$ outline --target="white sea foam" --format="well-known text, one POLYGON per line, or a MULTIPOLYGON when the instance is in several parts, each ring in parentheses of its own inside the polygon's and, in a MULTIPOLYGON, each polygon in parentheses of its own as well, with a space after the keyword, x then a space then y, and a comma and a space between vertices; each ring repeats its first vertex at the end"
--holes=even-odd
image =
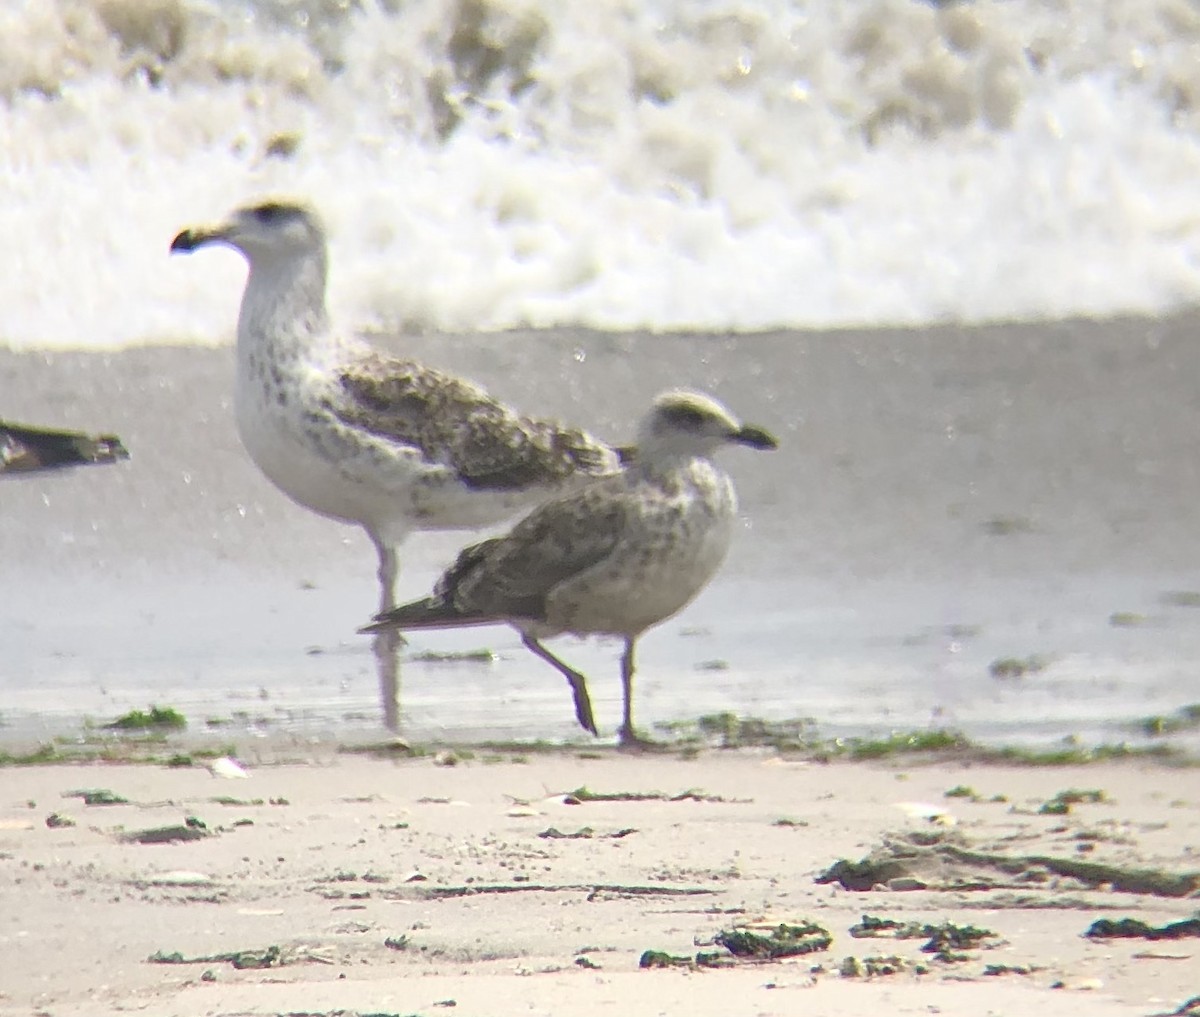
POLYGON ((45 0, 0 10, 0 221, 9 268, 0 278, 0 342, 19 347, 117 347, 146 342, 221 342, 232 334, 240 259, 215 253, 178 263, 165 254, 174 231, 267 192, 310 197, 324 212, 333 238, 333 292, 336 308, 363 325, 461 330, 555 325, 733 328, 1020 318, 1172 309, 1200 298, 1200 11, 1186 0, 1015 0, 935 6, 913 0, 790 2, 783 0, 404 0, 45 0))

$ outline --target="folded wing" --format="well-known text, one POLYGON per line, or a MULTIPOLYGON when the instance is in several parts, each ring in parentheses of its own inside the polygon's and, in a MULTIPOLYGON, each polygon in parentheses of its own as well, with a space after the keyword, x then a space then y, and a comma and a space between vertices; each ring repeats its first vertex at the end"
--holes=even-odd
POLYGON ((605 560, 617 548, 629 509, 626 499, 614 498, 603 480, 572 494, 544 504, 524 519, 508 534, 467 547, 437 582, 432 596, 379 615, 365 631, 399 628, 453 627, 525 620, 535 622, 545 619, 546 600, 557 586, 605 560))
POLYGON ((411 362, 370 354, 339 373, 337 394, 330 408, 345 424, 417 449, 428 462, 448 467, 470 487, 481 490, 511 490, 537 485, 552 485, 579 474, 601 476, 620 469, 619 453, 578 429, 562 427, 554 422, 519 416, 474 384, 411 362))

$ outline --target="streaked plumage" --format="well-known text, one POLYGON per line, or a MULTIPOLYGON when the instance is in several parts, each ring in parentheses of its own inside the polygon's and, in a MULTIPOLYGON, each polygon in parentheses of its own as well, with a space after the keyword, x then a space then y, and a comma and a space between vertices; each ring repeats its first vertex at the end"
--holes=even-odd
MULTIPOLYGON (((380 611, 394 606, 398 546, 412 530, 472 528, 493 525, 558 493, 619 469, 619 452, 579 430, 516 414, 476 385, 411 361, 385 356, 354 337, 332 330, 326 306, 327 246, 322 224, 310 209, 295 203, 270 202, 239 209, 222 225, 184 230, 174 238, 171 251, 191 251, 213 242, 231 246, 245 255, 250 268, 238 319, 235 409, 240 439, 258 466, 278 488, 299 504, 329 517, 365 527, 379 558, 380 611)), ((395 637, 376 642, 381 664, 395 659, 395 637)))
POLYGON ((379 614, 367 632, 507 623, 519 629, 528 648, 557 668, 571 682, 579 724, 595 734, 596 728, 584 677, 546 650, 540 640, 564 633, 622 636, 626 642, 623 660, 624 709, 620 735, 622 742, 638 741, 631 714, 635 640, 646 630, 682 610, 709 582, 728 552, 737 508, 733 484, 709 457, 723 444, 738 443, 761 449, 775 448, 776 440, 763 429, 738 423, 724 406, 697 392, 673 391, 660 396, 640 427, 636 457, 623 472, 541 505, 506 534, 466 548, 440 579, 430 597, 379 614))

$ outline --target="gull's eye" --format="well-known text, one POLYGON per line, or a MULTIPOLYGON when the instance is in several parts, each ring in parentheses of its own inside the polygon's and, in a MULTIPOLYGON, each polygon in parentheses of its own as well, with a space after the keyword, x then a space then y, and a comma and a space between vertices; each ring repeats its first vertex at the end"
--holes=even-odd
POLYGON ((251 209, 251 213, 257 221, 268 226, 279 224, 295 216, 297 211, 293 206, 274 202, 260 204, 251 209))

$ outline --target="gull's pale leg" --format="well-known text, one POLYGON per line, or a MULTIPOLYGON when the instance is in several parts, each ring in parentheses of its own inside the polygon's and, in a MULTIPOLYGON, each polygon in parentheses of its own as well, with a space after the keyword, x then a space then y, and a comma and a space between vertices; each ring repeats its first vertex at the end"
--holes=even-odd
POLYGON ((633 680, 635 672, 635 651, 636 637, 628 637, 625 642, 625 647, 621 661, 621 667, 623 691, 623 718, 619 734, 619 744, 624 749, 644 751, 656 750, 661 751, 666 747, 661 743, 641 737, 635 730, 633 722, 633 680))
MULTIPOLYGON (((397 732, 400 726, 399 707, 400 668, 399 653, 404 641, 400 632, 394 629, 377 633, 372 642, 372 647, 376 662, 380 699, 384 725, 387 730, 397 732)), ((378 536, 370 534, 377 553, 379 564, 377 573, 380 586, 380 614, 395 607, 395 585, 398 572, 398 557, 394 546, 383 542, 378 536)))
POLYGON ((633 725, 633 713, 632 704, 635 663, 634 655, 635 647, 635 638, 627 638, 621 660, 621 672, 623 692, 623 717, 619 735, 620 744, 635 743, 640 742, 633 725))

